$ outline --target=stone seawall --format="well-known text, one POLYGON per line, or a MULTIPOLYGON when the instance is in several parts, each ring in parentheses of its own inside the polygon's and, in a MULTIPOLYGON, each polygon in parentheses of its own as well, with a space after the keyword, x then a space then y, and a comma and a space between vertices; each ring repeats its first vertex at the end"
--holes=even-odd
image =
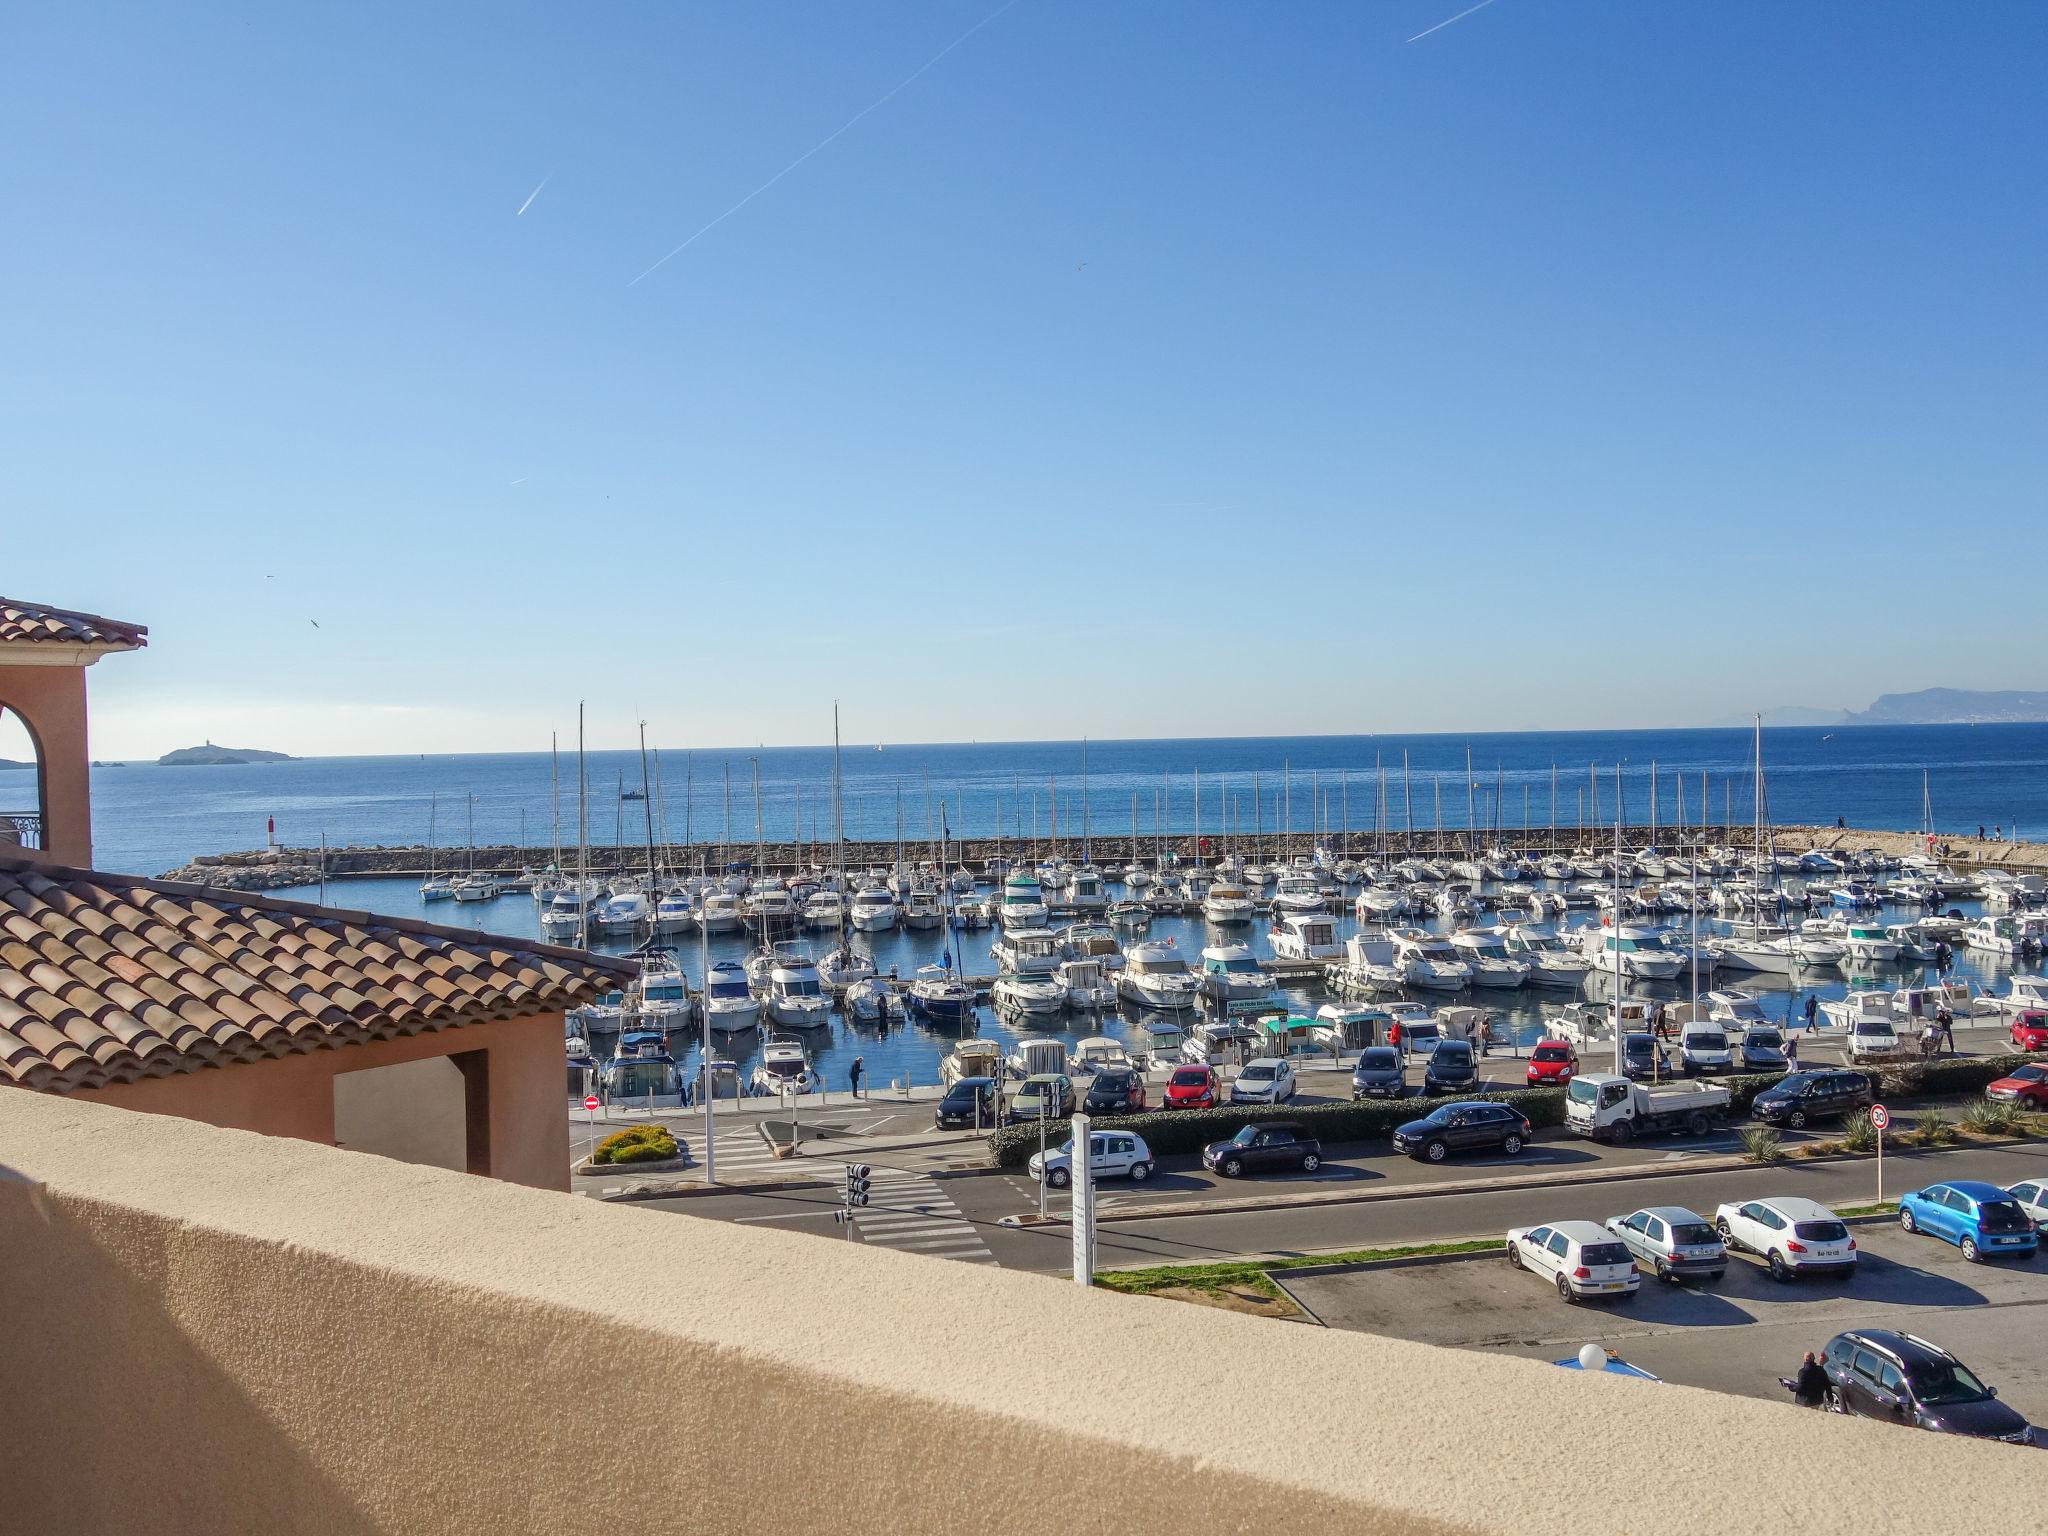
MULTIPOLYGON (((449 876, 469 868, 496 876, 545 869, 554 861, 552 848, 479 847, 472 854, 417 845, 328 848, 284 848, 201 856, 163 878, 231 889, 258 890, 317 883, 323 876, 330 880, 375 876, 424 878, 432 869, 449 876)), ((1777 850, 1874 849, 1896 856, 1926 852, 1925 838, 1915 833, 1784 825, 1770 834, 1777 850)), ((2048 871, 2048 845, 1947 836, 1939 841, 1951 863, 2048 871)), ((972 837, 950 845, 951 859, 977 869, 996 856, 1028 860, 1056 853, 1078 860, 1083 847, 1079 837, 1028 841, 972 837)), ((657 863, 675 871, 712 870, 757 859, 754 844, 657 847, 657 863)), ((1309 852, 1306 832, 1288 839, 1203 837, 1202 862, 1214 862, 1229 845, 1260 863, 1309 852)), ((1595 836, 1542 828, 1500 833, 1503 844, 1541 851, 1589 847, 1595 854, 1613 847, 1612 829, 1595 836)), ((1654 828, 1655 846, 1674 850, 1700 843, 1743 850, 1753 845, 1752 827, 1654 828)), ((1464 856, 1467 845, 1461 832, 1393 834, 1383 844, 1389 856, 1464 856)), ((768 843, 760 852, 768 871, 827 867, 835 857, 830 844, 768 843)), ((645 846, 592 848, 588 856, 591 873, 605 877, 646 871, 649 862, 645 846)), ((892 841, 848 841, 845 860, 853 870, 888 864, 897 850, 892 841)), ((1087 850, 1094 863, 1124 863, 1134 855, 1130 836, 1091 836, 1087 850)), ((1339 857, 1379 858, 1382 843, 1368 832, 1332 836, 1339 857)), ((1641 826, 1623 829, 1624 846, 1639 849, 1652 843, 1653 829, 1641 826)), ((1167 839, 1167 849, 1185 859, 1198 854, 1192 835, 1167 839)), ((1135 855, 1150 863, 1160 846, 1143 835, 1136 840, 1135 855)), ((907 859, 929 857, 929 844, 905 842, 907 859)), ((567 851, 564 864, 574 868, 577 856, 567 851)))

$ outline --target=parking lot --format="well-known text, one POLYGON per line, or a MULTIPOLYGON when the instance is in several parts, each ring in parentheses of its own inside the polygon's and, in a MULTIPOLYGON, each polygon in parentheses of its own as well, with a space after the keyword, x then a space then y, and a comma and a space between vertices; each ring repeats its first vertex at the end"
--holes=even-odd
MULTIPOLYGON (((1588 1342, 1600 1343, 1668 1381, 1760 1397, 1784 1399, 1776 1378, 1792 1374, 1804 1349, 1820 1350, 1834 1333, 1856 1326, 1910 1331, 1955 1352, 2037 1426, 2048 1420, 2048 1357, 2038 1345, 2048 1303, 2048 1258, 1968 1265, 1953 1246, 1881 1223, 1854 1226, 1861 1257, 1856 1274, 1845 1279, 1815 1277, 1780 1286, 1750 1255, 1734 1255, 1723 1279, 1695 1288, 1644 1281, 1636 1300, 1566 1304, 1542 1278, 1513 1269, 1500 1257, 1328 1276, 1286 1277, 1288 1288, 1328 1326, 1553 1360, 1567 1358, 1588 1342)), ((1540 1195, 1531 1195, 1529 1221, 1548 1219, 1540 1195)), ((1619 1186, 1614 1214, 1632 1209, 1619 1186)))

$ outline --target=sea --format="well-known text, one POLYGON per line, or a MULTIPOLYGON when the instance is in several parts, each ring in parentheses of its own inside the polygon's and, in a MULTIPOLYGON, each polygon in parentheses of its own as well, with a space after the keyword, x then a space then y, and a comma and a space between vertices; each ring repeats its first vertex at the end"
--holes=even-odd
MULTIPOLYGON (((848 838, 905 841, 914 857, 937 835, 1015 838, 1020 856, 1058 841, 1077 858, 1093 833, 1150 836, 1200 831, 1213 839, 1288 831, 1303 851, 1316 828, 1360 842, 1375 830, 1501 828, 1504 840, 1612 826, 1618 805, 1630 824, 1656 822, 1697 821, 1704 792, 1711 822, 1747 825, 1754 815, 1753 734, 1738 729, 946 744, 846 743, 839 755, 842 817, 848 838)), ((324 758, 212 768, 113 763, 93 769, 97 864, 104 868, 158 875, 202 854, 260 848, 273 818, 278 841, 295 847, 435 843, 440 868, 460 868, 468 844, 575 845, 580 820, 591 845, 702 842, 708 863, 746 855, 755 839, 830 841, 834 751, 829 747, 589 752, 582 762, 545 753, 324 758)), ((1986 831, 2037 838, 2048 828, 2048 723, 1969 726, 1765 728, 1762 741, 1768 819, 1890 830, 1986 831)), ((537 911, 524 894, 483 903, 421 902, 416 878, 366 877, 274 893, 523 938, 538 938, 537 911)), ((828 1085, 841 1088, 857 1055, 871 1083, 937 1081, 938 1063, 960 1034, 901 1023, 876 1031, 838 1018, 810 1044, 828 1085)), ((990 974, 989 933, 897 933, 862 937, 881 967, 905 974, 944 957, 970 974, 990 974)), ((1763 992, 1769 1011, 1787 1014, 1856 986, 1913 984, 1921 970, 1894 966, 1878 977, 1823 974, 1763 992)), ((1524 1045, 1542 1031, 1542 1005, 1566 1000, 1554 991, 1425 1000, 1483 1001, 1524 1045)), ((1152 1020, 1125 1010, 1065 1020, 1066 1039, 1106 1033, 1142 1045, 1152 1020)), ((680 938, 676 953, 695 983, 707 962, 745 956, 748 938, 680 938)), ((1171 938, 1193 957, 1207 940, 1201 918, 1160 916, 1147 937, 1171 938)), ((1959 950, 1958 972, 2003 991, 2003 961, 1959 950)), ((1019 1034, 985 1008, 977 1029, 1008 1047, 1019 1034)), ((1311 1014, 1325 996, 1313 984, 1288 991, 1288 1004, 1311 1014)), ((32 785, 0 779, 0 803, 33 804, 32 785)), ((743 1070, 759 1049, 758 1034, 735 1042, 743 1070)), ((1237 932, 1268 954, 1261 925, 1237 932)))

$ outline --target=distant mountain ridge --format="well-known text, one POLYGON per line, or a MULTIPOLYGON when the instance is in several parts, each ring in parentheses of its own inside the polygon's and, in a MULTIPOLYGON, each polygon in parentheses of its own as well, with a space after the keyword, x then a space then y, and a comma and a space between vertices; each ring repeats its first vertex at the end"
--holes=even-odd
POLYGON ((176 750, 165 754, 158 759, 158 764, 166 766, 201 765, 235 765, 263 762, 292 761, 288 754, 257 749, 234 749, 217 746, 209 741, 201 746, 176 750))
POLYGON ((2010 723, 2048 722, 2048 691, 1984 691, 1934 687, 1910 692, 1884 694, 1863 711, 1829 710, 1787 705, 1763 712, 1764 724, 1778 726, 1836 726, 2010 723))

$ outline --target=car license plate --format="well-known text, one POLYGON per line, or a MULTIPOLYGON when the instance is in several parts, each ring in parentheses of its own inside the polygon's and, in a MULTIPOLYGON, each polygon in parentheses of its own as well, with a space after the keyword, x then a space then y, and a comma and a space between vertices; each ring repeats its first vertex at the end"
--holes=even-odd
POLYGON ((1624 1282, 1603 1282, 1599 1284, 1599 1289, 1607 1291, 1618 1290, 1624 1288, 1624 1282))

